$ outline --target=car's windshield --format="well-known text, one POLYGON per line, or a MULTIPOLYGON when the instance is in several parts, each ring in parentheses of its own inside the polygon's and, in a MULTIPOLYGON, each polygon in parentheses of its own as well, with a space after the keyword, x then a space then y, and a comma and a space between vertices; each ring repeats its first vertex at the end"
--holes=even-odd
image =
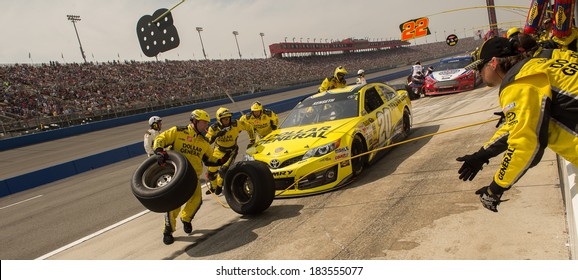
POLYGON ((456 69, 463 68, 472 62, 468 59, 461 59, 463 60, 458 60, 442 61, 435 69, 435 71, 440 71, 456 69))
POLYGON ((320 93, 307 98, 298 104, 285 119, 281 126, 283 128, 305 125, 349 118, 356 117, 358 116, 358 98, 358 93, 340 93, 336 94, 328 93, 320 93))

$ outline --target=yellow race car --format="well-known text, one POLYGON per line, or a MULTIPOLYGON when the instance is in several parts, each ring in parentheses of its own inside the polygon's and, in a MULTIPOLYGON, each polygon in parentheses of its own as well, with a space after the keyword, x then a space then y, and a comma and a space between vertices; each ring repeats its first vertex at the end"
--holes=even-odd
POLYGON ((246 159, 264 162, 269 166, 274 178, 277 197, 294 197, 320 193, 332 190, 345 185, 352 178, 360 174, 367 165, 378 158, 378 152, 383 151, 383 147, 406 138, 412 125, 412 107, 406 89, 397 90, 384 83, 371 83, 364 85, 353 85, 312 95, 299 102, 284 120, 280 127, 259 141, 256 146, 248 149, 246 159))

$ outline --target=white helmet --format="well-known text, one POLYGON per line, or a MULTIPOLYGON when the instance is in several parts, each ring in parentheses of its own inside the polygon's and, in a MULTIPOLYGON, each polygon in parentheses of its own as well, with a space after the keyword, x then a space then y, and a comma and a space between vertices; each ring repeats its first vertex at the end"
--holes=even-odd
POLYGON ((156 123, 160 122, 163 120, 158 116, 154 116, 148 119, 150 120, 148 122, 150 126, 151 126, 156 123))
POLYGON ((364 74, 366 72, 362 69, 361 69, 359 70, 358 70, 357 74, 360 75, 364 74))

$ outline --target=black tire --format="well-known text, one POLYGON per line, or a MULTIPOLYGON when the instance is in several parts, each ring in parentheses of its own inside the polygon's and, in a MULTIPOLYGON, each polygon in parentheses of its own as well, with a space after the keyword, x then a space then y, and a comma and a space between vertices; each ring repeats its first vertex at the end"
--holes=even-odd
POLYGON ((351 146, 351 154, 352 160, 351 158, 352 172, 353 176, 357 176, 362 173, 367 164, 368 155, 356 157, 354 156, 367 152, 367 149, 363 143, 362 139, 359 135, 355 135, 354 139, 351 146))
POLYGON ((408 137, 411 130, 411 120, 409 112, 407 108, 403 110, 405 111, 404 112, 402 120, 402 135, 404 139, 408 137))
POLYGON ((194 169, 188 161, 182 154, 172 151, 168 151, 169 158, 166 162, 166 166, 162 167, 157 164, 157 158, 153 156, 144 161, 135 171, 131 183, 131 188, 134 195, 141 203, 144 206, 151 211, 161 213, 167 212, 178 208, 184 204, 194 193, 198 185, 198 178, 194 169))
POLYGON ((228 204, 233 211, 243 215, 256 215, 266 210, 271 205, 275 195, 275 184, 273 176, 267 165, 265 163, 257 161, 240 161, 231 166, 225 177, 224 187, 223 191, 228 204))

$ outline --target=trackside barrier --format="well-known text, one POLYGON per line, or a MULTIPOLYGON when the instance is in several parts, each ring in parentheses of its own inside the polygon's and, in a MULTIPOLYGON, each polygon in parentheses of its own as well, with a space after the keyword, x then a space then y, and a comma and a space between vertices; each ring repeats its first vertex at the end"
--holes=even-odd
POLYGON ((578 259, 578 206, 578 168, 566 160, 558 156, 559 175, 562 187, 562 193, 564 200, 566 212, 567 222, 569 230, 569 245, 572 259, 574 260, 578 259))
POLYGON ((0 181, 0 197, 1 197, 59 180, 101 167, 136 156, 142 156, 144 149, 141 142, 129 145, 75 160, 63 163, 0 181))

